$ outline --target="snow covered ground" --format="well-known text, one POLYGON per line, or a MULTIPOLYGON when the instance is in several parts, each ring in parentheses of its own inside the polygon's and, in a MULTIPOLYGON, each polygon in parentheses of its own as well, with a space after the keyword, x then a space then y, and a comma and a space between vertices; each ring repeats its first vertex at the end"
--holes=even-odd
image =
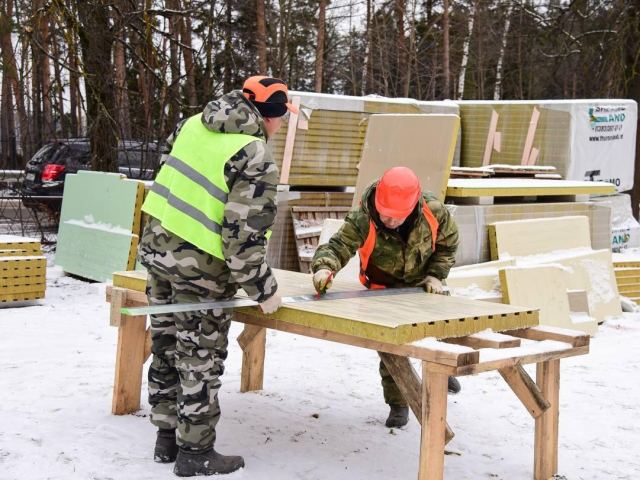
MULTIPOLYGON (((149 408, 144 393, 142 409, 137 414, 118 417, 110 414, 117 329, 108 326, 108 304, 88 284, 65 276, 48 280, 47 298, 38 306, 0 310, 0 480, 25 479, 172 479, 172 466, 156 464, 151 458, 156 433, 148 418, 149 408)), ((417 477, 420 428, 414 417, 406 428, 390 432, 383 423, 387 413, 377 373, 378 359, 374 352, 272 331, 268 332, 265 391, 247 394, 239 394, 241 353, 235 340, 242 325, 234 324, 221 396, 222 418, 219 424, 217 449, 223 453, 244 455, 247 468, 227 477, 231 479, 412 479, 417 477)), ((607 322, 593 340, 590 355, 562 360, 559 471, 567 479, 639 479, 640 470, 640 312, 607 322)), ((449 399, 449 422, 457 435, 447 447, 444 476, 449 479, 531 479, 533 467, 533 420, 496 372, 461 379, 463 392, 449 399)))

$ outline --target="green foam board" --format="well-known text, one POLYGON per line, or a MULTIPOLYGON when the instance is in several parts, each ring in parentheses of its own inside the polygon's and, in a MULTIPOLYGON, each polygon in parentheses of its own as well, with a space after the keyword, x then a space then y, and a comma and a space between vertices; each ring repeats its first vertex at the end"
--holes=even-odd
POLYGON ((138 236, 132 232, 138 232, 139 213, 136 215, 136 205, 141 202, 143 188, 140 182, 123 179, 120 174, 110 173, 81 171, 76 174, 66 176, 55 263, 67 272, 85 278, 103 282, 111 279, 114 271, 127 270, 133 267, 133 258, 138 241, 138 236))

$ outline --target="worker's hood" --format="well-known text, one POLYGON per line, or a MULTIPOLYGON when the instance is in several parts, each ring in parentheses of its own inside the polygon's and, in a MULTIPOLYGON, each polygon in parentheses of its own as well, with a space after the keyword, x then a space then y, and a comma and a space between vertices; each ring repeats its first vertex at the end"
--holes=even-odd
POLYGON ((226 133, 244 134, 267 140, 268 136, 266 126, 262 117, 258 111, 244 95, 239 91, 233 91, 216 100, 209 102, 203 111, 202 120, 205 127, 213 132, 226 133))
POLYGON ((365 187, 361 197, 361 203, 362 207, 366 213, 371 217, 373 213, 377 218, 377 213, 375 210, 375 196, 374 198, 376 188, 379 180, 375 180, 365 187))

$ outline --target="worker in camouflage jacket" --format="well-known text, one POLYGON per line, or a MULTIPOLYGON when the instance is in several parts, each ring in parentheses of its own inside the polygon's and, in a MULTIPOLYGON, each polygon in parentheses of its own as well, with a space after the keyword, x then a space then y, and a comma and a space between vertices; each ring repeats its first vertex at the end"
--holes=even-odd
MULTIPOLYGON (((443 281, 448 275, 453 264, 459 241, 457 224, 446 208, 433 193, 421 190, 418 178, 409 168, 396 167, 387 171, 379 181, 372 182, 363 192, 360 205, 349 212, 343 226, 328 242, 317 249, 311 265, 314 285, 318 292, 326 291, 331 285, 331 278, 344 267, 358 251, 360 258, 360 281, 368 288, 395 288, 417 286, 425 286, 427 293, 444 294, 443 281)), ((408 409, 407 402, 383 362, 380 361, 380 372, 385 400, 391 409, 386 424, 389 428, 404 426, 408 421, 408 409)), ((456 393, 461 389, 455 378, 449 377, 449 391, 456 393)))
MULTIPOLYGON (((148 271, 147 295, 150 305, 176 304, 231 299, 240 287, 268 313, 275 312, 281 304, 274 275, 265 260, 266 235, 276 219, 276 189, 280 174, 265 141, 278 130, 287 111, 297 111, 288 102, 288 90, 283 80, 267 77, 251 77, 245 82, 242 92, 234 91, 208 104, 202 113, 181 122, 167 141, 160 171, 141 209, 150 215, 140 240, 138 260, 148 271)), ((229 330, 232 311, 219 309, 151 316, 152 360, 148 375, 151 422, 159 428, 154 455, 156 461, 164 463, 175 462, 174 473, 179 476, 209 475, 229 473, 245 466, 241 456, 222 456, 213 449, 220 412, 218 397, 227 351, 229 330)))

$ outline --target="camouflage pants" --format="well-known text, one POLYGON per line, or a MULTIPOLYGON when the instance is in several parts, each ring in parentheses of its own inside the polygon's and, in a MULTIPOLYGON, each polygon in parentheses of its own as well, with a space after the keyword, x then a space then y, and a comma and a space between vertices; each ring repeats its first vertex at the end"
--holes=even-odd
MULTIPOLYGON (((165 429, 177 429, 177 442, 179 446, 199 450, 207 448, 214 444, 216 436, 215 428, 221 415, 217 396, 221 385, 220 378, 224 372, 224 361, 227 357, 228 337, 232 311, 222 309, 151 316, 152 353, 153 357, 148 376, 149 392, 149 402, 151 406, 151 421, 155 426, 165 429)), ((188 303, 210 301, 221 296, 208 289, 151 267, 148 274, 147 293, 150 306, 174 303, 188 303)))
POLYGON ((388 405, 401 406, 407 406, 407 402, 398 387, 383 361, 381 359, 380 363, 379 372, 382 379, 381 383, 382 383, 384 397, 385 401, 388 405))

